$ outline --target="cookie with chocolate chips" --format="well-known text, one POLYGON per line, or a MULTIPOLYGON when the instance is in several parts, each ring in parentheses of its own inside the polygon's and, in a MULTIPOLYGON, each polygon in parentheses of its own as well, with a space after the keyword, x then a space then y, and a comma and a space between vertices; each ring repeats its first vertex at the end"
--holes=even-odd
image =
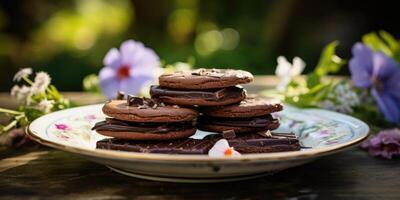
POLYGON ((154 99, 139 97, 128 95, 127 99, 112 100, 106 103, 103 107, 103 111, 109 118, 103 121, 96 123, 93 129, 100 134, 120 139, 141 140, 170 140, 189 137, 196 132, 193 121, 198 116, 198 112, 195 110, 187 108, 182 108, 178 106, 167 105, 154 99))
POLYGON ((159 77, 159 83, 161 87, 173 89, 184 90, 202 90, 220 88, 224 88, 240 84, 244 84, 249 83, 253 81, 253 77, 251 73, 242 70, 224 69, 207 69, 201 68, 191 71, 178 71, 171 73, 164 74, 159 77))
POLYGON ((169 105, 165 105, 162 103, 155 102, 153 99, 145 98, 147 100, 143 100, 143 98, 136 97, 129 100, 111 100, 104 105, 102 110, 104 114, 110 117, 124 121, 137 122, 175 122, 190 121, 194 119, 198 116, 198 112, 193 109, 169 105), (129 101, 131 102, 128 104, 129 101))

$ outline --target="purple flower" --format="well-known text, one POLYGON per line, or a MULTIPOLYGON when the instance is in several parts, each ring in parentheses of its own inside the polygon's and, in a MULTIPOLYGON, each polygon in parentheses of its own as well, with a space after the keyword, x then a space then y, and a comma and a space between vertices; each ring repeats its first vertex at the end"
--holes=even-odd
POLYGON ((397 129, 392 129, 380 131, 377 135, 362 143, 361 146, 363 149, 367 149, 370 155, 373 156, 380 156, 384 158, 390 159, 394 156, 399 156, 400 154, 400 129, 395 128, 397 129))
POLYGON ((128 94, 138 94, 145 85, 149 84, 157 78, 160 67, 160 63, 159 58, 153 50, 145 47, 142 43, 133 40, 129 40, 122 43, 119 51, 115 48, 110 49, 103 60, 104 68, 100 71, 99 76, 100 86, 103 94, 109 98, 114 98, 118 91, 122 91, 128 94))
POLYGON ((380 52, 374 52, 368 47, 360 43, 356 43, 352 49, 353 56, 349 63, 350 71, 352 75, 352 79, 355 86, 362 88, 367 88, 371 90, 371 93, 377 103, 380 111, 385 117, 387 121, 394 123, 400 122, 400 66, 391 58, 380 52))

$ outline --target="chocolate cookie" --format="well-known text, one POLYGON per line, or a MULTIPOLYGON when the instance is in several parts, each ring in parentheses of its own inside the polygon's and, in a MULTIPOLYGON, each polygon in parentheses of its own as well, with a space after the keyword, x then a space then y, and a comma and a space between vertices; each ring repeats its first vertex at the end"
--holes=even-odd
POLYGON ((255 133, 260 131, 273 130, 278 128, 280 124, 278 119, 274 119, 271 115, 262 116, 249 118, 225 118, 205 116, 199 116, 197 125, 198 129, 202 130, 207 131, 222 133, 225 131, 233 130, 236 133, 255 133))
POLYGON ((102 110, 107 116, 115 118, 120 120, 134 122, 176 122, 189 121, 194 119, 198 116, 198 112, 195 110, 187 108, 182 108, 177 106, 165 105, 163 103, 153 102, 153 100, 146 98, 147 103, 132 105, 128 105, 127 100, 113 100, 108 102, 104 105, 102 110))
POLYGON ((207 69, 201 68, 191 71, 178 71, 171 73, 164 74, 159 77, 159 83, 161 87, 183 90, 201 90, 208 89, 223 88, 233 86, 240 84, 244 84, 249 83, 253 80, 252 74, 246 71, 241 70, 225 69, 207 69))
POLYGON ((103 112, 111 118, 106 118, 106 120, 96 123, 93 129, 100 134, 121 139, 140 140, 169 140, 189 137, 195 133, 197 129, 194 127, 193 120, 197 117, 198 112, 192 109, 186 108, 181 108, 177 106, 167 106, 153 99, 136 97, 129 95, 127 100, 123 100, 123 95, 118 95, 121 100, 114 100, 110 101, 103 106, 103 112))
MULTIPOLYGON (((106 139, 98 141, 96 145, 98 149, 106 149, 124 151, 148 153, 180 154, 207 154, 208 152, 217 141, 223 138, 219 135, 211 135, 201 140, 189 138, 170 141, 138 141, 115 139, 106 139)), ((300 146, 299 141, 293 133, 276 133, 272 132, 270 136, 263 136, 256 134, 239 135, 234 138, 227 139, 230 146, 234 147, 235 150, 243 154, 252 153, 265 153, 289 151, 296 151, 300 150, 300 146)))
POLYGON ((191 106, 195 105, 202 106, 216 106, 227 105, 239 102, 246 98, 246 92, 243 88, 234 86, 230 87, 217 89, 199 90, 178 90, 165 88, 158 86, 151 86, 150 91, 151 97, 159 100, 166 103, 173 104, 191 106))
POLYGON ((206 115, 215 117, 234 118, 243 118, 259 116, 267 115, 271 113, 281 111, 283 107, 279 100, 274 99, 266 97, 254 96, 247 96, 245 100, 242 101, 238 104, 229 105, 225 106, 211 107, 206 107, 202 108, 202 112, 206 115))
POLYGON ((160 123, 147 123, 127 122, 114 119, 110 118, 105 119, 107 120, 96 123, 92 130, 96 130, 100 134, 117 138, 121 139, 142 140, 169 140, 174 139, 185 138, 189 137, 195 133, 196 129, 191 122, 160 123))

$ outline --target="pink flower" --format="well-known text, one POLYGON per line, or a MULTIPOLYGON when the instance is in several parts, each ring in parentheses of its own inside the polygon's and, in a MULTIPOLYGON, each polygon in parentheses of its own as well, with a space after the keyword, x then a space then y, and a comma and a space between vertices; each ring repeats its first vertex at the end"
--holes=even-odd
POLYGON ((234 157, 242 155, 239 152, 235 151, 233 147, 230 147, 228 142, 226 139, 222 139, 218 141, 217 141, 213 147, 209 150, 208 155, 211 157, 234 157))
POLYGON ((379 156, 385 158, 390 159, 394 156, 400 156, 400 129, 395 128, 397 129, 390 129, 381 131, 375 136, 366 141, 361 144, 361 148, 368 150, 369 154, 372 156, 377 157, 379 156))
POLYGON ((70 128, 68 125, 64 124, 55 124, 56 129, 63 131, 67 131, 71 129, 70 128))
POLYGON ((96 120, 96 116, 94 115, 88 115, 84 117, 86 118, 84 119, 90 120, 88 121, 96 120))

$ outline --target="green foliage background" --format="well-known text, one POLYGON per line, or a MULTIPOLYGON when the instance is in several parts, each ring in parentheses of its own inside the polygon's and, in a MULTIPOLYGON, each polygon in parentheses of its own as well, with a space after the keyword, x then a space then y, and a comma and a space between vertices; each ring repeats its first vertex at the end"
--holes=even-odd
MULTIPOLYGON (((134 39, 144 42, 146 46, 153 48, 166 63, 185 61, 192 56, 195 60, 195 67, 224 67, 245 69, 255 74, 272 74, 275 68, 277 55, 285 55, 290 61, 295 55, 300 57, 307 62, 306 73, 313 71, 313 67, 318 65, 321 49, 331 41, 338 40, 341 44, 335 51, 340 57, 349 58, 352 44, 360 39, 363 34, 375 30, 386 30, 399 38, 400 28, 392 19, 398 19, 396 2, 378 4, 374 1, 352 2, 344 2, 332 0, 323 1, 311 0, 302 1, 292 0, 251 1, 229 0, 214 1, 184 0, 147 1, 133 0, 120 0, 116 1, 102 0, 91 1, 73 0, 52 1, 48 0, 32 1, 24 0, 18 1, 6 0, 0 2, 0 91, 8 91, 12 84, 12 75, 21 67, 33 67, 35 71, 43 70, 49 72, 59 90, 82 90, 82 78, 89 74, 97 73, 102 66, 102 60, 108 49, 119 46, 121 42, 127 39, 134 39), (381 10, 386 12, 375 12, 381 10)), ((387 52, 398 54, 398 50, 392 45, 389 37, 383 37, 388 43, 387 52)), ((362 40, 369 40, 372 45, 378 43, 367 36, 362 40)), ((342 68, 338 74, 348 74, 347 68, 342 68)))

